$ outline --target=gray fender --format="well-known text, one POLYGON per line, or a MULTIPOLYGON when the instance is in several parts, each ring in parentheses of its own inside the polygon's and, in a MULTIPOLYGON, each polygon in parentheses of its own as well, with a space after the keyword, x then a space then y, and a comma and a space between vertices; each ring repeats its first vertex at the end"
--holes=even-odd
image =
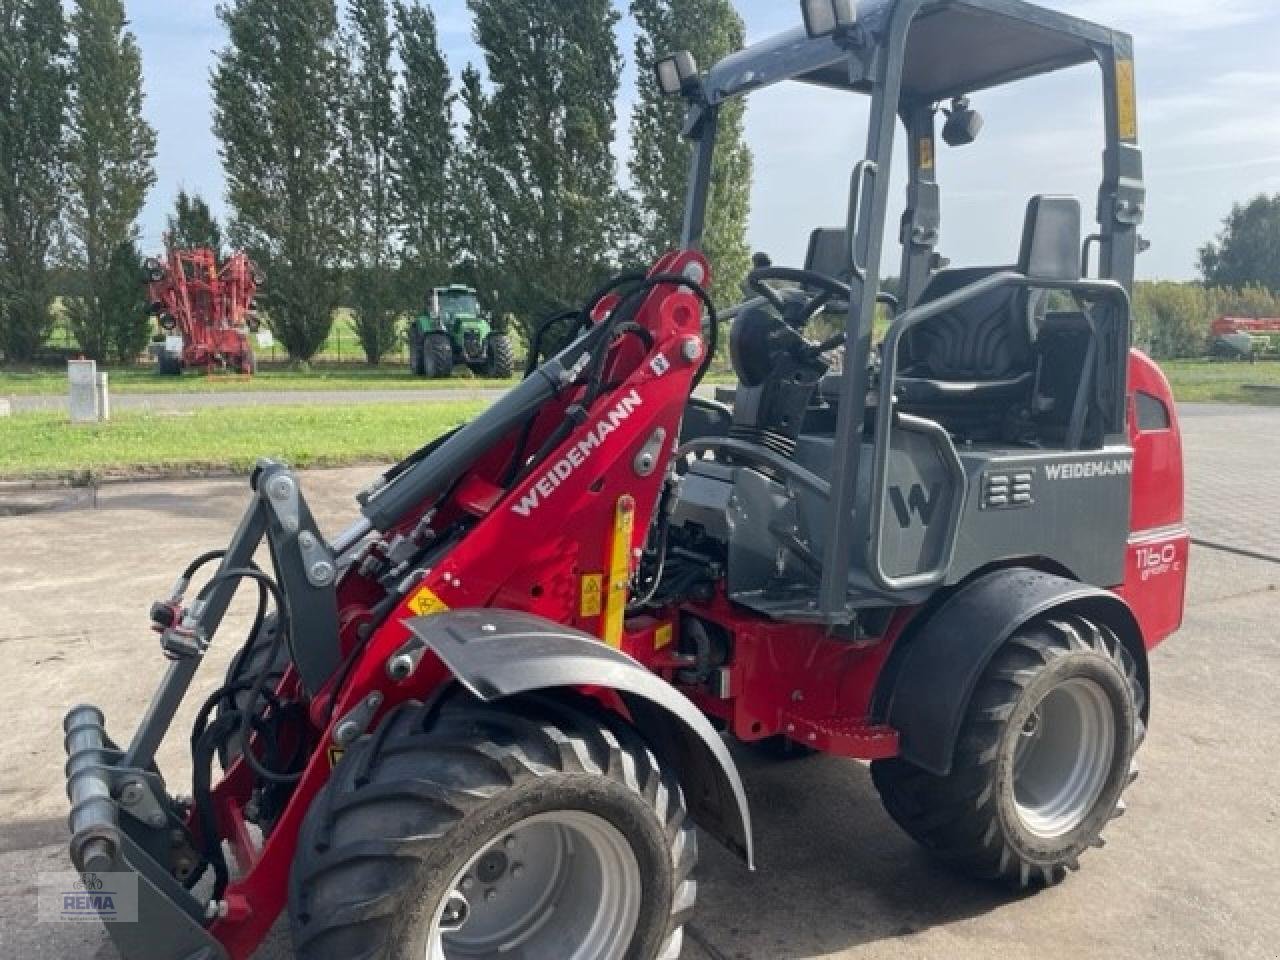
POLYGON ((741 778, 723 740, 702 713, 685 696, 631 658, 590 635, 524 612, 493 609, 456 610, 408 620, 407 625, 442 661, 462 685, 483 702, 526 693, 593 685, 619 692, 635 724, 660 759, 679 774, 693 820, 752 865, 753 855, 750 816, 741 778))
POLYGON ((1124 601, 1109 591, 1029 568, 1017 567, 988 572, 960 588, 901 639, 882 676, 876 699, 876 714, 900 732, 900 757, 940 777, 950 774, 955 746, 972 695, 979 680, 997 650, 1023 625, 1052 611, 1074 612, 1112 628, 1134 657, 1150 705, 1146 654, 1138 622, 1124 601))

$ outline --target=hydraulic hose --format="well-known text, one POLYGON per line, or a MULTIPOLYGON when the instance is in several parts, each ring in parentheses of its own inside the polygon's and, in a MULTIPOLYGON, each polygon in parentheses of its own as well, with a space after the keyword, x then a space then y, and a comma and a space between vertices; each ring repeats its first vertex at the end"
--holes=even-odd
MULTIPOLYGON (((282 773, 268 769, 256 756, 250 746, 250 737, 257 702, 264 698, 267 684, 271 676, 272 657, 268 657, 251 688, 252 692, 240 719, 239 732, 243 745, 242 757, 257 776, 264 780, 277 783, 293 783, 301 779, 302 772, 282 773)), ((270 591, 275 602, 277 611, 277 625, 276 634, 272 644, 273 648, 283 641, 288 643, 292 652, 292 640, 289 629, 288 613, 282 593, 276 582, 260 570, 251 568, 238 568, 221 572, 206 585, 199 596, 204 596, 216 583, 229 579, 253 579, 270 591)))

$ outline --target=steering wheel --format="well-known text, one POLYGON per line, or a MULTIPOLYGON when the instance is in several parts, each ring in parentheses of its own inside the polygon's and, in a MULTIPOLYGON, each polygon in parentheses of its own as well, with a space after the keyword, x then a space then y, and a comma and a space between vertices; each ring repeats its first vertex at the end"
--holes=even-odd
POLYGON ((801 330, 811 318, 833 301, 848 301, 853 297, 849 286, 827 275, 814 271, 770 266, 755 270, 748 276, 747 285, 772 305, 792 329, 801 330), (766 281, 793 283, 803 290, 818 292, 801 302, 787 298, 766 281))

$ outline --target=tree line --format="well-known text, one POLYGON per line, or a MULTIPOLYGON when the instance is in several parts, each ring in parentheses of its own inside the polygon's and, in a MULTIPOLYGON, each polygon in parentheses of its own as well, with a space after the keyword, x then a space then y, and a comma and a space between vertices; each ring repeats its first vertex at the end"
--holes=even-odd
POLYGON ((0 349, 9 360, 26 361, 38 355, 53 326, 54 274, 63 278, 64 305, 70 327, 86 354, 130 361, 143 349, 150 334, 139 273, 137 216, 154 181, 155 132, 142 117, 141 62, 136 40, 127 30, 122 0, 74 0, 68 16, 59 0, 0 0, 0 255, 0 349))
MULTIPOLYGON (((661 96, 648 68, 664 52, 688 48, 704 66, 743 46, 745 29, 730 0, 629 0, 640 80, 636 107, 628 119, 617 116, 623 57, 617 33, 621 14, 611 0, 466 0, 483 65, 466 64, 456 73, 442 50, 436 15, 419 0, 315 0, 226 0, 217 10, 225 29, 211 78, 216 131, 230 214, 224 229, 202 198, 180 193, 168 226, 178 244, 244 247, 268 274, 262 302, 274 333, 295 361, 309 361, 328 339, 336 308, 350 307, 364 353, 373 364, 396 347, 400 317, 421 308, 430 287, 456 281, 475 286, 491 308, 526 325, 578 303, 605 275, 650 261, 678 239, 690 148, 680 137, 682 103, 661 96), (625 187, 613 150, 620 122, 629 123, 631 147, 625 187)), ((0 353, 10 361, 30 361, 50 336, 55 294, 84 353, 128 362, 139 354, 151 332, 140 282, 137 218, 155 179, 156 134, 143 117, 140 56, 119 0, 54 0, 0 0, 0 353)), ((1280 288, 1280 199, 1279 195, 1237 207, 1201 255, 1202 284, 1140 284, 1135 293, 1135 338, 1162 357, 1201 355, 1214 312, 1280 313, 1270 292, 1280 288)), ((743 141, 743 105, 736 101, 723 109, 706 246, 717 271, 714 296, 733 303, 750 262, 745 237, 753 159, 743 141)))
MULTIPOLYGON (((678 139, 680 105, 661 98, 648 68, 661 53, 686 47, 707 64, 742 46, 745 28, 729 0, 631 0, 641 81, 633 117, 629 188, 622 186, 613 151, 623 59, 618 36, 619 12, 610 0, 550 3, 545 0, 466 0, 484 65, 466 64, 456 77, 441 48, 437 19, 429 3, 400 0, 292 0, 229 0, 217 9, 227 33, 212 72, 214 119, 230 214, 224 228, 214 222, 203 199, 180 194, 169 226, 179 243, 209 239, 247 250, 269 277, 262 301, 274 333, 295 361, 309 361, 327 340, 336 308, 349 305, 363 350, 373 364, 396 346, 400 317, 422 306, 430 286, 459 281, 474 285, 491 307, 524 323, 579 303, 603 277, 675 244, 690 147, 678 139)), ((68 19, 59 0, 0 0, 0 201, 5 262, 0 275, 0 350, 9 361, 33 359, 50 332, 56 291, 82 350, 93 356, 130 360, 144 347, 149 330, 138 277, 137 218, 154 179, 155 133, 142 117, 141 61, 120 0, 77 0, 68 19)), ((736 289, 749 266, 745 235, 751 168, 738 107, 725 120, 708 243, 723 293, 736 289)))
POLYGON ((1133 301, 1133 340, 1159 360, 1204 357, 1209 346, 1211 322, 1220 317, 1280 317, 1280 196, 1259 195, 1247 203, 1235 205, 1224 221, 1220 233, 1199 250, 1200 283, 1153 282, 1136 284, 1133 301))

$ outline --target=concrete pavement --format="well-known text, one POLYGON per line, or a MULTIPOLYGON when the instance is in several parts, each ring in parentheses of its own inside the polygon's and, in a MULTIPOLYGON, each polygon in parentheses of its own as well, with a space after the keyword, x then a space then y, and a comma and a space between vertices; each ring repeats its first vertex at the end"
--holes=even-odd
POLYGON ((1186 443, 1187 491, 1187 510, 1196 538, 1280 559, 1280 408, 1209 404, 1182 405, 1179 411, 1186 443))
MULTIPOLYGON (((1251 960, 1280 957, 1280 764, 1280 715, 1271 709, 1280 672, 1280 566, 1198 548, 1194 553, 1186 628, 1153 655, 1153 722, 1142 756, 1143 776, 1129 793, 1129 814, 1110 827, 1107 847, 1084 858, 1082 872, 1060 887, 1024 899, 950 876, 902 835, 883 814, 863 765, 819 756, 771 766, 748 754, 741 759, 756 821, 759 870, 753 874, 705 840, 697 910, 685 956, 696 960, 847 960, 949 957, 970 960, 1015 954, 1052 960, 1082 957, 1251 960)), ((98 927, 36 924, 33 894, 37 873, 67 868, 60 718, 67 705, 90 698, 104 705, 113 730, 132 729, 164 667, 145 622, 148 602, 167 588, 179 566, 201 549, 224 543, 246 500, 243 479, 111 485, 98 491, 97 505, 0 519, 0 651, 9 692, 0 702, 0 885, 0 958, 116 958, 98 927)), ((1199 537, 1268 545, 1256 517, 1280 517, 1280 491, 1269 482, 1274 465, 1258 440, 1280 424, 1280 411, 1185 411, 1193 524, 1199 537), (1252 522, 1242 527, 1222 505, 1224 480, 1237 474, 1252 522)), ((353 512, 351 496, 375 471, 363 468, 304 474, 303 484, 325 530, 337 530, 353 512)), ((199 679, 200 692, 214 688, 250 610, 237 608, 199 679)), ((173 784, 184 782, 189 763, 180 735, 159 756, 173 784)), ((259 957, 288 957, 287 939, 278 932, 259 957)), ((189 728, 193 694, 177 730, 189 728)))

